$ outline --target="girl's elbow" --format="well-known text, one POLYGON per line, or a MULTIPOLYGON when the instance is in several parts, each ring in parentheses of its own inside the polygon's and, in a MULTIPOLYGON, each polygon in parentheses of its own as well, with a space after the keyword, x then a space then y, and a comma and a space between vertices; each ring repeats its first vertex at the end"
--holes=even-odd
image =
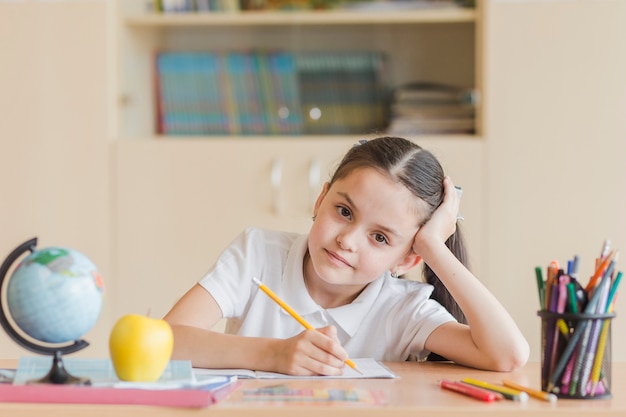
POLYGON ((522 367, 527 363, 530 355, 530 348, 527 342, 525 341, 519 343, 510 350, 508 355, 503 355, 496 361, 494 370, 500 372, 510 372, 522 367))

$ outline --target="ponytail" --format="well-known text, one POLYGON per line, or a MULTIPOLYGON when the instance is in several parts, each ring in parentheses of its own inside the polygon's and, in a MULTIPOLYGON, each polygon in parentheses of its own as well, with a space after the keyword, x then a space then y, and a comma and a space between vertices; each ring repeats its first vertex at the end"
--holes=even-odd
MULTIPOLYGON (((423 277, 425 281, 435 287, 430 297, 438 302, 460 323, 467 324, 466 318, 460 307, 444 285, 429 266, 425 264, 423 268, 423 277)), ((457 225, 455 233, 449 237, 445 244, 460 262, 467 267, 469 263, 465 244, 463 234, 458 224, 457 225)), ((446 361, 448 360, 435 353, 431 352, 426 360, 431 361, 446 361)))

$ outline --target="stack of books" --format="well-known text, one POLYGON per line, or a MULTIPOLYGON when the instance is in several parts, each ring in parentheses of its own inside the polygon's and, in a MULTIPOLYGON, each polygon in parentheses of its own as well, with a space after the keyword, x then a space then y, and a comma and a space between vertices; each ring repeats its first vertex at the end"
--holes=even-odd
POLYGON ((276 135, 364 133, 385 127, 383 64, 382 54, 374 52, 293 54, 288 52, 251 51, 247 52, 161 52, 156 55, 156 85, 158 133, 168 135, 276 135))
POLYGON ((245 53, 241 52, 207 53, 166 52, 157 54, 156 63, 158 127, 159 133, 171 135, 203 135, 226 134, 239 135, 262 134, 296 134, 301 132, 302 125, 296 69, 294 58, 289 54, 279 52, 273 53, 245 53))
POLYGON ((457 133, 470 134, 475 132, 476 101, 476 93, 474 89, 458 87, 444 84, 424 82, 418 82, 400 86, 394 90, 391 97, 390 112, 390 121, 387 133, 397 135, 426 134, 452 134, 457 133))
POLYGON ((2 369, 0 383, 0 402, 17 403, 109 404, 122 404, 145 405, 190 408, 203 408, 215 404, 226 397, 240 386, 238 378, 232 375, 196 375, 190 361, 171 360, 157 382, 133 382, 121 381, 117 378, 111 360, 107 358, 96 359, 64 357, 65 370, 74 376, 86 379, 90 382, 84 385, 41 383, 37 382, 48 373, 52 364, 52 357, 25 357, 20 358, 17 369, 2 369))
POLYGON ((181 13, 196 12, 237 11, 241 9, 239 0, 148 0, 151 2, 148 5, 152 11, 159 13, 181 13))
POLYGON ((361 134, 379 130, 386 125, 385 102, 385 83, 382 78, 384 62, 383 55, 378 53, 313 53, 298 56, 296 61, 297 65, 302 108, 304 115, 304 134, 361 134))

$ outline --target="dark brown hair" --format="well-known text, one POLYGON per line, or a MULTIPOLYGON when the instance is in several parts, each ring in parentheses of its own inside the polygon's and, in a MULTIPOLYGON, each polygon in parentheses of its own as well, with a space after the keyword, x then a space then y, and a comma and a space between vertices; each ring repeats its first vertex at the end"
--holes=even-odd
MULTIPOLYGON (((381 137, 367 141, 362 141, 349 150, 340 163, 331 179, 330 184, 347 176, 356 169, 367 167, 376 169, 394 181, 402 184, 416 196, 424 202, 427 210, 420 226, 428 221, 438 206, 442 203, 444 196, 443 182, 445 175, 442 167, 434 155, 416 144, 406 139, 397 137, 381 137)), ((461 323, 466 323, 466 318, 456 302, 439 279, 428 265, 423 265, 423 280, 435 287, 431 297, 441 304, 461 323)), ((446 241, 446 245, 452 252, 464 265, 468 266, 468 259, 463 237, 458 224, 455 233, 446 241)))

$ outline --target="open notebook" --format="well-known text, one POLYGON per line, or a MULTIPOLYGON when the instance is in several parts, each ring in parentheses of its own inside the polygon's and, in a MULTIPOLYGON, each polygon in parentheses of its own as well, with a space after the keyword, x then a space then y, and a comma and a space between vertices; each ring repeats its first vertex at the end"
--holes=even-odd
POLYGON ((249 369, 212 369, 194 368, 195 375, 234 375, 240 378, 271 379, 306 379, 313 378, 317 379, 321 378, 332 379, 369 378, 396 378, 397 376, 390 370, 378 361, 371 358, 358 358, 352 360, 363 374, 361 374, 346 365, 344 372, 342 376, 296 376, 270 372, 247 370, 249 369))

